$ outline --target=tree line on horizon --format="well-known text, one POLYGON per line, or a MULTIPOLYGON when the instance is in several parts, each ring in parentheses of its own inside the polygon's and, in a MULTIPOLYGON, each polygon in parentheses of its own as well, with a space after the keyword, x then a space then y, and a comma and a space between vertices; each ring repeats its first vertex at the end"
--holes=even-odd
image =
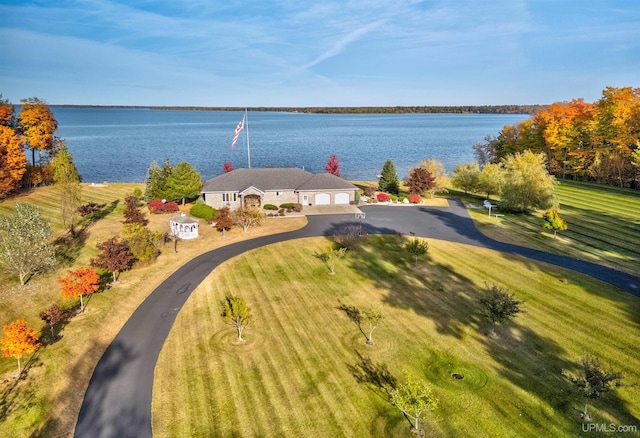
POLYGON ((467 105, 445 106, 385 106, 313 107, 271 107, 263 106, 255 107, 203 106, 158 106, 116 105, 83 105, 66 104, 62 105, 50 105, 56 108, 96 108, 169 110, 231 111, 237 112, 246 110, 256 112, 290 112, 324 114, 405 114, 409 113, 422 114, 430 113, 438 114, 533 114, 544 109, 549 105, 538 104, 520 105, 467 105))

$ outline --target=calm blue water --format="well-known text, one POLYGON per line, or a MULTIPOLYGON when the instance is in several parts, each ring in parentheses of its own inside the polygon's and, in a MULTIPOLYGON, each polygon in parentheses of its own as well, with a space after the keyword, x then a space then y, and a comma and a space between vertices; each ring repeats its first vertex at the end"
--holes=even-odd
MULTIPOLYGON (((410 168, 418 165, 421 160, 435 157, 451 171, 457 163, 473 162, 473 145, 488 134, 497 135, 503 127, 527 119, 527 115, 428 114, 374 115, 333 115, 271 112, 250 113, 248 126, 252 167, 300 167, 312 172, 322 172, 331 154, 337 154, 343 178, 355 180, 375 180, 386 160, 392 158, 400 178, 406 177, 410 168)), ((220 174, 225 161, 231 161, 236 167, 247 167, 247 149, 244 131, 233 151, 231 144, 234 129, 242 117, 242 112, 88 108, 52 108, 59 125, 58 135, 65 140, 84 182, 143 182, 151 162, 155 160, 161 165, 167 157, 174 165, 181 161, 190 162, 206 180, 220 174)))

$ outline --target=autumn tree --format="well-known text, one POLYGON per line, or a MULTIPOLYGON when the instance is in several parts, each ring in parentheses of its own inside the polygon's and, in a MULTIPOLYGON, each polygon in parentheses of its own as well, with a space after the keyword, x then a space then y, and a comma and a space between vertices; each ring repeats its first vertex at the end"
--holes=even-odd
POLYGON ((126 246, 134 257, 141 262, 146 262, 153 259, 159 255, 160 251, 160 247, 163 242, 163 238, 162 233, 152 231, 139 223, 124 224, 122 233, 126 246))
POLYGON ((329 157, 330 158, 325 167, 325 172, 340 177, 341 175, 339 167, 339 163, 336 155, 334 154, 329 157))
POLYGON ((56 264, 54 248, 50 242, 51 232, 50 223, 42 217, 39 209, 21 201, 14 206, 12 216, 0 216, 0 264, 6 271, 16 273, 19 277, 22 286, 34 275, 46 270, 56 264))
POLYGON ((226 237, 225 236, 225 232, 231 229, 233 225, 233 220, 230 215, 230 211, 228 207, 222 207, 219 211, 218 217, 216 221, 216 227, 217 231, 222 233, 222 238, 226 237))
POLYGON ((545 156, 541 153, 536 154, 527 150, 522 153, 518 153, 508 156, 503 160, 504 172, 504 184, 500 204, 503 209, 515 211, 525 212, 531 209, 547 209, 553 206, 555 199, 555 187, 557 183, 555 177, 547 173, 545 156))
POLYGON ((241 208, 234 211, 232 215, 232 219, 234 223, 240 225, 246 234, 251 226, 258 226, 263 224, 265 219, 265 215, 260 209, 251 207, 241 208))
POLYGON ((557 209, 551 209, 546 211, 544 215, 542 224, 545 229, 552 230, 554 233, 554 240, 557 236, 557 231, 562 231, 567 229, 568 227, 567 223, 562 219, 558 213, 557 209))
POLYGON ((228 173, 234 170, 235 170, 235 168, 232 162, 224 162, 223 167, 223 173, 228 173))
POLYGON ((477 188, 479 191, 486 194, 487 199, 489 199, 491 195, 496 195, 501 193, 504 182, 504 176, 502 166, 500 163, 488 163, 483 166, 482 170, 478 173, 477 188))
POLYGON ((409 373, 405 373, 405 379, 389 390, 389 394, 393 405, 404 414, 410 423, 412 432, 418 435, 422 435, 420 422, 424 413, 436 409, 438 405, 438 401, 434 395, 431 386, 425 382, 418 380, 409 373))
POLYGON ((614 371, 603 366, 597 358, 589 355, 585 355, 579 361, 579 369, 576 374, 565 371, 563 373, 575 386, 580 393, 585 397, 585 406, 582 414, 585 421, 591 421, 587 412, 589 403, 589 400, 594 400, 611 391, 616 387, 621 385, 622 373, 614 371))
POLYGON ((53 180, 56 188, 60 196, 62 220, 63 226, 68 227, 73 235, 75 234, 75 219, 78 207, 81 205, 81 190, 80 177, 76 167, 73 162, 73 157, 63 142, 52 163, 54 173, 53 180))
POLYGON ((196 198, 199 196, 202 183, 200 175, 188 162, 180 162, 172 171, 166 181, 166 198, 178 202, 176 201, 182 200, 182 205, 184 205, 187 198, 196 198))
POLYGON ((147 221, 144 214, 141 210, 138 205, 138 198, 132 194, 130 194, 125 197, 125 209, 123 215, 125 219, 124 224, 135 224, 146 225, 147 221))
POLYGON ((429 190, 432 197, 437 192, 446 192, 450 184, 450 181, 444 166, 442 163, 434 158, 429 158, 431 159, 421 161, 420 166, 426 169, 431 175, 434 179, 434 184, 429 190))
POLYGON ((51 339, 54 340, 55 339, 54 326, 60 322, 63 321, 66 316, 66 312, 57 304, 53 304, 46 310, 39 313, 40 319, 50 326, 51 332, 51 339))
POLYGON ((421 195, 426 192, 431 190, 435 184, 435 179, 428 170, 422 167, 414 167, 410 172, 406 182, 408 187, 411 194, 416 194, 421 195))
POLYGON ((480 170, 477 162, 472 164, 460 164, 456 165, 452 173, 451 180, 451 184, 455 187, 463 190, 466 195, 470 191, 475 191, 478 186, 478 181, 480 170))
POLYGON ((131 268, 135 260, 135 258, 125 243, 119 240, 118 237, 112 237, 111 239, 95 244, 100 252, 97 257, 91 259, 90 264, 93 268, 105 269, 112 274, 114 284, 119 276, 120 272, 131 268))
MULTIPOLYGON (((26 171, 27 161, 23 148, 21 140, 13 128, 4 125, 0 125, 0 199, 18 188, 23 176, 26 171)), ((0 113, 1 118, 3 113, 0 113)))
POLYGON ((14 108, 12 104, 9 99, 3 97, 1 92, 0 95, 0 126, 12 127, 14 120, 14 108))
POLYGON ((44 151, 53 151, 56 145, 54 135, 57 130, 58 126, 57 122, 52 112, 46 103, 38 98, 33 97, 21 100, 22 105, 18 117, 18 121, 21 128, 23 141, 28 147, 32 149, 32 165, 35 165, 35 151, 37 150, 40 154, 44 151))
POLYGON ((17 359, 18 363, 18 375, 21 375, 21 359, 23 355, 34 353, 40 346, 36 329, 28 328, 26 320, 20 319, 3 327, 5 336, 0 339, 0 347, 3 357, 13 357, 17 359))
POLYGON ((233 325, 236 328, 238 337, 236 342, 244 342, 242 335, 244 329, 251 324, 253 318, 249 307, 244 299, 236 296, 227 295, 221 304, 223 309, 221 315, 226 323, 233 325))
POLYGON ((74 271, 69 269, 67 276, 62 278, 58 278, 58 282, 63 286, 60 291, 64 298, 68 300, 76 297, 80 297, 81 311, 84 311, 83 295, 91 295, 99 289, 99 285, 100 277, 94 270, 88 267, 81 267, 74 271))
POLYGON ((427 241, 422 239, 414 238, 408 241, 404 246, 404 250, 411 255, 414 259, 416 265, 417 265, 419 257, 426 255, 428 251, 429 246, 427 241))
POLYGON ((380 192, 381 191, 390 193, 398 195, 399 191, 399 185, 397 173, 393 161, 390 159, 384 163, 378 182, 380 192))
POLYGON ((495 335, 495 327, 496 323, 505 324, 514 318, 518 313, 522 312, 521 306, 523 302, 516 299, 514 294, 509 292, 503 287, 496 285, 487 285, 485 291, 479 300, 480 311, 483 316, 492 323, 491 333, 495 335))
POLYGON ((337 249, 330 249, 326 251, 321 253, 315 252, 314 256, 323 262, 328 269, 330 275, 335 275, 335 264, 336 260, 344 257, 348 248, 342 247, 337 249))

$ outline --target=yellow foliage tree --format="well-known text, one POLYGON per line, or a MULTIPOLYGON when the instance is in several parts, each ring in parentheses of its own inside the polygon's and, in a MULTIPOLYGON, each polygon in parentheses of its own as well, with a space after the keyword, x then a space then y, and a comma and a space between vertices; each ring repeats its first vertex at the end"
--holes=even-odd
POLYGON ((34 97, 21 100, 22 104, 18 117, 18 121, 22 129, 22 134, 24 142, 32 149, 32 164, 35 165, 35 151, 52 151, 55 147, 54 134, 57 130, 58 124, 52 112, 46 103, 37 98, 34 97))
POLYGON ((40 346, 36 329, 28 328, 26 320, 20 319, 3 327, 5 336, 0 339, 0 346, 3 357, 15 357, 18 361, 18 375, 21 371, 20 359, 23 355, 34 353, 40 346))
POLYGON ((7 126, 0 125, 0 198, 18 188, 26 170, 27 160, 23 149, 21 140, 16 134, 15 130, 7 126))

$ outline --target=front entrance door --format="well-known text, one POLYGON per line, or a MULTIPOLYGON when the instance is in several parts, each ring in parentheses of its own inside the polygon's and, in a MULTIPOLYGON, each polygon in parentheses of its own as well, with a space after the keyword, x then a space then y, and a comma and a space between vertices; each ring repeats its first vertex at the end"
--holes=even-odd
POLYGON ((307 194, 304 194, 303 197, 302 202, 303 206, 307 206, 309 204, 309 200, 307 199, 309 199, 307 194))

